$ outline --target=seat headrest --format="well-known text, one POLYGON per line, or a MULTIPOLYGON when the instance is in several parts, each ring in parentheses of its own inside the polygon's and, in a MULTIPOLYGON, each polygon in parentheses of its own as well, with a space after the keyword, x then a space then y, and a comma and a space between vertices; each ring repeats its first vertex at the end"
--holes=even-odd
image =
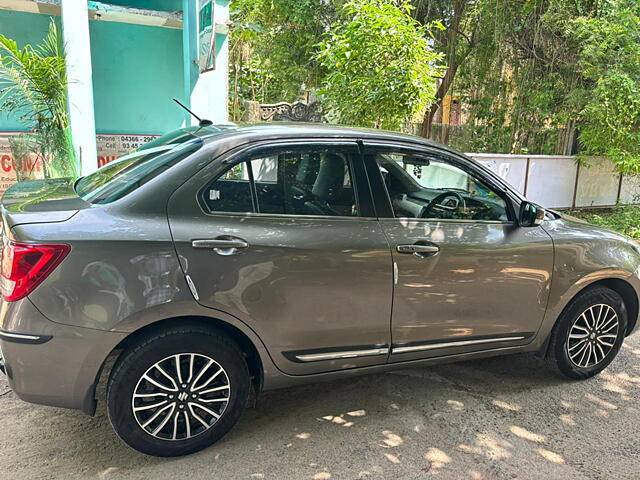
POLYGON ((297 183, 301 184, 310 185, 316 180, 319 170, 320 162, 320 158, 316 155, 309 155, 304 157, 303 157, 299 164, 297 172, 295 179, 297 183))
POLYGON ((344 187, 345 161, 340 155, 333 153, 324 153, 321 158, 318 175, 312 189, 312 194, 326 201, 334 200, 342 191, 344 187))

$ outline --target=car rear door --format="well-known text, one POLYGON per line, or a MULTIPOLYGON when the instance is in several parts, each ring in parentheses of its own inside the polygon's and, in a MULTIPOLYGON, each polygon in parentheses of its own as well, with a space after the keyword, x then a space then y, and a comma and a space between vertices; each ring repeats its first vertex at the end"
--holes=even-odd
POLYGON ((522 345, 532 341, 542 321, 547 304, 553 264, 553 245, 550 236, 540 227, 522 228, 517 225, 513 204, 506 193, 478 168, 464 159, 440 150, 370 143, 365 152, 365 159, 384 230, 390 242, 394 262, 395 282, 392 321, 392 362, 522 345), (396 177, 405 179, 394 183, 396 177))
POLYGON ((219 309, 238 318, 262 338, 277 367, 286 373, 299 375, 386 363, 389 349, 392 288, 392 269, 391 256, 385 235, 373 212, 371 197, 361 156, 355 141, 311 140, 273 143, 242 148, 213 161, 172 195, 168 206, 169 222, 181 264, 198 302, 212 309, 211 316, 219 309))

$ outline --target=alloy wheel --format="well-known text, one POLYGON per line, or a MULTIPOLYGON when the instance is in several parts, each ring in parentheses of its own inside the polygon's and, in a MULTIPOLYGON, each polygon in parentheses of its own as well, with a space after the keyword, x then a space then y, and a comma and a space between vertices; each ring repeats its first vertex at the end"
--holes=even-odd
POLYGON ((223 414, 229 402, 231 389, 228 375, 221 365, 208 356, 196 353, 180 353, 165 358, 149 367, 137 382, 132 399, 132 410, 138 425, 151 436, 164 440, 186 440, 205 432, 215 424, 223 414))
POLYGON ((619 321, 616 311, 610 306, 606 304, 598 304, 589 307, 576 319, 570 329, 566 344, 567 353, 570 360, 574 365, 580 368, 590 368, 602 362, 613 349, 618 335, 619 321))

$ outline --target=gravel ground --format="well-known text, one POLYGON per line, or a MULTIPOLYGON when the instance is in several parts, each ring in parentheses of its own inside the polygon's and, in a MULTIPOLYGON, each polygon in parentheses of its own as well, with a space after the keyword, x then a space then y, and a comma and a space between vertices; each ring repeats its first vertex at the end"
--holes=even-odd
MULTIPOLYGON (((220 443, 190 457, 162 459, 145 456, 126 447, 111 430, 102 406, 94 419, 77 412, 26 404, 10 393, 0 397, 0 478, 15 479, 142 479, 157 478, 202 479, 500 479, 504 478, 549 479, 635 479, 640 477, 640 334, 628 339, 617 360, 601 376, 587 381, 569 382, 549 371, 541 360, 529 355, 505 357, 426 368, 405 370, 266 393, 259 398, 256 408, 247 410, 236 427, 220 443)), ((4 377, 0 382, 0 393, 8 390, 4 377)))

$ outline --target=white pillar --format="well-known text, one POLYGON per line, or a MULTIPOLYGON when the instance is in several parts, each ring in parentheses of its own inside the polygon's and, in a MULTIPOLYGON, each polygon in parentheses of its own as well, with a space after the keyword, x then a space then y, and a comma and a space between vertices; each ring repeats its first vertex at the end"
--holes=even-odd
MULTIPOLYGON (((228 121, 228 56, 229 52, 227 34, 228 28, 225 24, 229 19, 229 9, 228 2, 219 0, 211 0, 214 4, 213 10, 214 14, 214 31, 225 31, 224 35, 214 36, 216 43, 215 47, 217 52, 214 69, 199 74, 196 81, 192 83, 190 99, 190 108, 199 116, 210 120, 216 123, 223 123, 228 121)), ((189 0, 196 8, 196 15, 198 2, 194 0, 189 0)), ((194 27, 198 28, 199 14, 194 27)), ((191 118, 192 125, 197 124, 196 120, 191 118)), ((197 40, 197 31, 192 33, 197 40)))
POLYGON ((68 82, 68 98, 71 130, 74 148, 80 161, 81 174, 85 175, 97 170, 97 158, 91 59, 88 12, 87 7, 87 0, 61 0, 63 35, 66 57, 66 63, 68 82))

